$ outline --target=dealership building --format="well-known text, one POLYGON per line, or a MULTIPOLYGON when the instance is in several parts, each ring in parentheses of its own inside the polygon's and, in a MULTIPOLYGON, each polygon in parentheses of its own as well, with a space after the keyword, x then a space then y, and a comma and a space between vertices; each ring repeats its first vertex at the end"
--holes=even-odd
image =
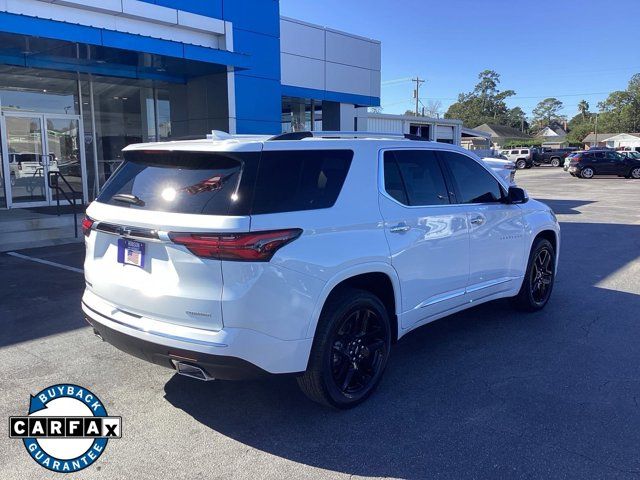
POLYGON ((356 108, 380 105, 381 44, 377 41, 280 16, 278 0, 0 0, 0 131, 2 162, 0 185, 0 209, 48 207, 55 204, 60 194, 48 187, 49 175, 57 173, 61 185, 85 203, 91 200, 122 159, 121 149, 127 144, 203 135, 212 130, 246 133, 276 134, 294 129, 353 130, 357 128, 356 108))

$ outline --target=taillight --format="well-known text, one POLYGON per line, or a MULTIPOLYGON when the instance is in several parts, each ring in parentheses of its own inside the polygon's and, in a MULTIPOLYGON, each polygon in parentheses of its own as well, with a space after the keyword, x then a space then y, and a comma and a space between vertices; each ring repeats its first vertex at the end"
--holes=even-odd
POLYGON ((268 262, 279 249, 296 239, 302 234, 302 229, 287 229, 283 230, 243 233, 189 233, 173 232, 168 235, 175 244, 183 245, 194 254, 200 257, 205 258, 234 261, 268 262))
POLYGON ((578 155, 574 155, 574 156, 570 158, 570 163, 574 163, 574 164, 579 162, 580 161, 582 157, 578 155))
POLYGON ((94 220, 86 216, 82 220, 81 224, 83 233, 85 237, 88 237, 90 233, 92 227, 94 223, 94 220))
POLYGON ((22 170, 22 165, 19 161, 18 166, 18 170, 22 170))

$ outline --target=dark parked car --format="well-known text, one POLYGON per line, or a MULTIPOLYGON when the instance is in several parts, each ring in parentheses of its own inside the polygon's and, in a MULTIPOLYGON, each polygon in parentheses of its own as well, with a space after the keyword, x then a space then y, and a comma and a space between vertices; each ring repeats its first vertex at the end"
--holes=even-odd
POLYGON ((640 159, 627 158, 612 150, 589 150, 574 153, 571 157, 568 171, 574 176, 587 179, 591 178, 595 175, 615 175, 628 178, 640 179, 640 159))
POLYGON ((573 153, 578 149, 572 148, 550 149, 546 148, 544 149, 536 149, 534 152, 533 162, 535 166, 544 165, 551 165, 555 167, 559 167, 563 165, 565 159, 569 154, 573 153))

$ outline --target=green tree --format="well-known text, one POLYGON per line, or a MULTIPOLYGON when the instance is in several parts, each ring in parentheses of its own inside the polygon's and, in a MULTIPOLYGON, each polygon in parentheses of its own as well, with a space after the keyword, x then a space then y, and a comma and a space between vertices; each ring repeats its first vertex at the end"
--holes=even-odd
POLYGON ((565 119, 565 117, 559 114, 563 107, 563 103, 556 98, 550 97, 539 102, 532 112, 534 119, 534 124, 541 129, 555 121, 561 121, 565 119))
POLYGON ((598 104, 601 113, 599 117, 599 131, 610 133, 633 132, 637 132, 640 128, 640 74, 634 74, 630 80, 626 90, 613 92, 603 101, 598 104))
MULTIPOLYGON (((457 102, 451 105, 445 114, 445 118, 457 118, 462 120, 464 125, 472 128, 484 123, 495 123, 505 125, 513 123, 510 117, 510 111, 505 101, 516 93, 512 90, 499 91, 500 75, 492 70, 483 70, 478 76, 478 81, 472 92, 459 94, 457 102)), ((516 111, 514 116, 520 115, 516 111)))
POLYGON ((578 104, 578 110, 583 120, 586 118, 586 114, 588 113, 590 105, 587 101, 583 99, 578 104))
POLYGON ((506 125, 519 130, 527 132, 529 128, 529 124, 526 117, 525 113, 520 107, 516 106, 508 111, 507 116, 507 120, 506 125))

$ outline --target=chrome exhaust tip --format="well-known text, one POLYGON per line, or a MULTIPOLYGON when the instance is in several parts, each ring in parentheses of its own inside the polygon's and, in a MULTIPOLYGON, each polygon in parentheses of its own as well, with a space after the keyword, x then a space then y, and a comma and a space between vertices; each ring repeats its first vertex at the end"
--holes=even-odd
POLYGON ((100 335, 99 331, 94 328, 93 331, 94 335, 100 339, 100 340, 104 342, 105 341, 101 334, 100 335))
POLYGON ((202 381, 212 381, 216 379, 210 376, 205 370, 198 366, 191 364, 175 360, 171 360, 178 374, 192 378, 202 381))

